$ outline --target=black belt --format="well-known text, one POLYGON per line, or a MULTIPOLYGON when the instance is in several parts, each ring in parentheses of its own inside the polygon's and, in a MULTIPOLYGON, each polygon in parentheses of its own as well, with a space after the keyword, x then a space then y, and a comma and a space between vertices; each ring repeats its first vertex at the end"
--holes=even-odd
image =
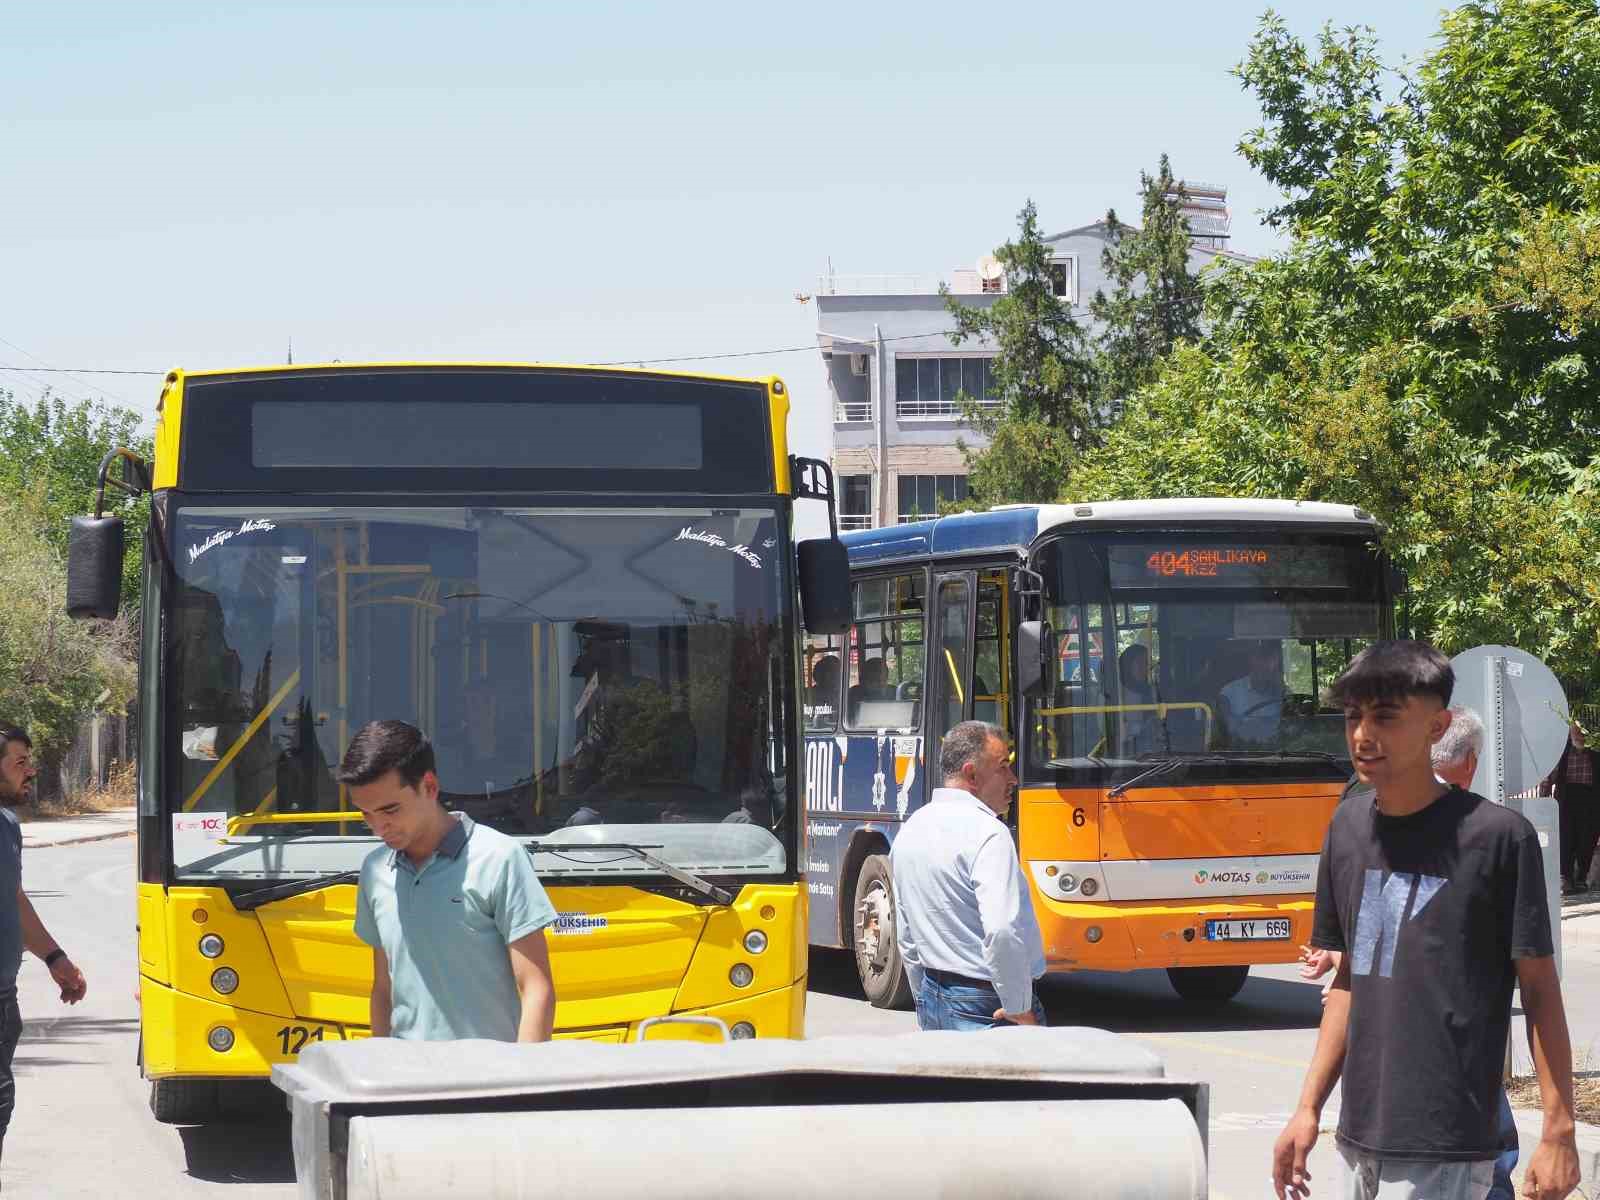
POLYGON ((942 985, 970 987, 995 991, 993 980, 970 977, 953 972, 935 968, 926 968, 924 973, 929 978, 942 985))

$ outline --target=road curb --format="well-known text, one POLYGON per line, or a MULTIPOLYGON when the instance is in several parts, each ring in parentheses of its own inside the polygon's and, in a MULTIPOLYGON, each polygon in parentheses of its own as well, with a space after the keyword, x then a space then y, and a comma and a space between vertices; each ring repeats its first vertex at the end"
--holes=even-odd
POLYGON ((59 840, 30 842, 24 839, 23 848, 47 848, 83 844, 104 841, 133 835, 136 831, 132 828, 124 830, 59 840))

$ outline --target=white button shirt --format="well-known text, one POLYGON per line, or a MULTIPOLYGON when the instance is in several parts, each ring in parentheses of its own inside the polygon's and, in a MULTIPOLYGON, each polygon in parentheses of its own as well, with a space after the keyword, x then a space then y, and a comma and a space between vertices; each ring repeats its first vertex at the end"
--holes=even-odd
POLYGON ((1032 981, 1046 971, 1042 940, 1014 844, 1007 826, 977 797, 959 788, 936 788, 929 802, 907 820, 893 844, 891 854, 897 942, 914 995, 920 992, 925 970, 930 968, 992 981, 1007 1013, 1029 1012, 1033 998, 1032 981))

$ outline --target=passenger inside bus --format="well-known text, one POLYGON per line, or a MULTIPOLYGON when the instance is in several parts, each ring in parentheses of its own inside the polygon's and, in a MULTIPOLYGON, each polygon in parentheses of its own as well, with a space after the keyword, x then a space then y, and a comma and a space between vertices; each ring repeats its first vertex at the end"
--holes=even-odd
POLYGON ((832 729, 837 723, 836 706, 838 702, 841 667, 839 658, 831 653, 817 658, 812 666, 812 687, 807 693, 805 710, 808 729, 832 729))
POLYGON ((848 689, 848 701, 851 723, 855 723, 859 715, 860 705, 864 702, 886 701, 896 699, 895 689, 888 685, 888 672, 886 662, 880 657, 865 659, 860 666, 860 681, 848 689))
POLYGON ((1223 723, 1228 744, 1237 747, 1269 747, 1277 746, 1282 718, 1284 697, 1282 647, 1276 640, 1262 640, 1253 644, 1249 650, 1248 673, 1226 684, 1220 691, 1219 716, 1223 723))
POLYGON ((1121 684, 1121 706, 1135 710, 1121 713, 1120 753, 1126 757, 1135 757, 1158 749, 1159 726, 1156 713, 1149 711, 1137 711, 1138 707, 1154 704, 1155 698, 1150 679, 1150 649, 1142 643, 1136 643, 1123 650, 1118 662, 1119 680, 1121 684))

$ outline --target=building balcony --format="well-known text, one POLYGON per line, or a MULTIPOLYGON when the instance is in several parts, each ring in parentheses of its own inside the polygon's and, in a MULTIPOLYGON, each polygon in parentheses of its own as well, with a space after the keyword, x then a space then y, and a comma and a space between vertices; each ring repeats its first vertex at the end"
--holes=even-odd
POLYGON ((850 403, 835 403, 835 423, 866 423, 871 421, 871 402, 852 402, 850 403))
POLYGON ((872 516, 868 514, 839 514, 838 519, 838 526, 841 531, 863 530, 872 528, 872 516))

